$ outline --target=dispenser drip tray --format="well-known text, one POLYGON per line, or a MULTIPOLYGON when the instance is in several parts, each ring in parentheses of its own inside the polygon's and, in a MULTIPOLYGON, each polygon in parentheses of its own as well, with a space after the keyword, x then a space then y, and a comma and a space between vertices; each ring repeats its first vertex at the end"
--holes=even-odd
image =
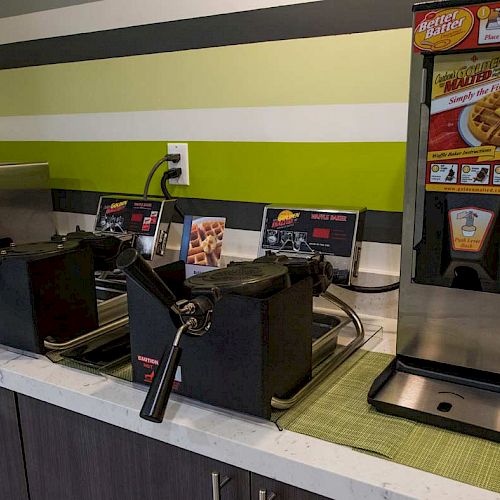
POLYGON ((444 373, 409 365, 396 358, 373 383, 368 396, 368 402, 382 412, 410 419, 491 440, 500 442, 500 385, 498 381, 470 379, 454 374, 447 375, 444 373))

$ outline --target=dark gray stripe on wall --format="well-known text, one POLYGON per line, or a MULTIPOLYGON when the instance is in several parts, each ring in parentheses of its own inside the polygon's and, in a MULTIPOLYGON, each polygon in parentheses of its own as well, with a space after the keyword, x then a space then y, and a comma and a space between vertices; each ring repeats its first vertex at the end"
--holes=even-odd
POLYGON ((433 2, 424 0, 424 1, 416 3, 413 8, 414 11, 431 10, 439 8, 459 6, 476 5, 482 3, 484 3, 479 0, 446 0, 446 5, 442 5, 444 0, 437 0, 433 2))
MULTIPOLYGON (((227 220, 227 228, 260 231, 264 206, 264 203, 239 202, 207 199, 185 198, 179 198, 178 203, 179 208, 186 214, 206 216, 224 216, 227 220)), ((367 241, 397 244, 401 244, 402 213, 367 210, 363 239, 367 241)), ((89 214, 96 214, 100 196, 105 193, 98 192, 52 189, 53 205, 55 211, 89 214)), ((180 218, 176 218, 175 222, 181 222, 180 218)))
POLYGON ((30 13, 37 12, 70 6, 98 1, 99 0, 0 0, 0 18, 20 15, 30 13))
POLYGON ((8 44, 0 46, 0 69, 99 59, 240 44, 372 31, 408 27, 412 25, 412 0, 326 0, 317 2, 285 6, 161 23, 8 44))

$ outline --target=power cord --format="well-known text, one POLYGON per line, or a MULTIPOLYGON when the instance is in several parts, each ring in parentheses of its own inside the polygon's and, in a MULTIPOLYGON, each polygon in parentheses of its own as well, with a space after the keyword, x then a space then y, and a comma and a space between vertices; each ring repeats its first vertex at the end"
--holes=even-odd
MULTIPOLYGON (((144 189, 143 197, 146 201, 148 198, 149 188, 153 177, 162 164, 167 162, 178 163, 181 158, 181 154, 168 154, 155 163, 148 175, 144 189)), ((171 200, 172 198, 167 188, 167 183, 168 179, 176 178, 180 177, 182 173, 182 169, 178 167, 166 170, 164 173, 161 180, 161 187, 163 195, 167 200, 171 200)), ((174 208, 183 221, 184 215, 175 202, 174 208)))
POLYGON ((169 192, 167 186, 167 182, 169 179, 176 178, 180 177, 182 173, 182 169, 180 168, 174 168, 166 171, 164 173, 161 180, 161 189, 164 196, 167 200, 172 199, 172 197, 169 192))
MULTIPOLYGON (((173 168, 165 171, 163 175, 160 183, 162 192, 166 200, 171 200, 172 198, 169 192, 167 187, 167 183, 168 179, 181 177, 182 169, 180 168, 173 168)), ((180 217, 182 222, 185 216, 179 207, 177 203, 175 203, 174 208, 180 217)))
MULTIPOLYGON (((144 199, 147 200, 151 181, 154 175, 161 165, 166 162, 178 163, 181 158, 181 154, 168 154, 155 163, 148 175, 148 177, 145 184, 143 196, 144 199)), ((181 176, 181 168, 176 169, 171 169, 178 171, 178 174, 172 177, 173 178, 181 176)))

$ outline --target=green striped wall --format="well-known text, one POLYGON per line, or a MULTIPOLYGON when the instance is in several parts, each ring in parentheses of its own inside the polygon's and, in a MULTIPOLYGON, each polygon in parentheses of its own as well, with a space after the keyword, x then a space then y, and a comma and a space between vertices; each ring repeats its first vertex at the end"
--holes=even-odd
POLYGON ((294 40, 289 40, 184 51, 14 69, 0 71, 0 116, 178 109, 330 104, 394 103, 407 101, 411 39, 410 28, 384 31, 294 40))
MULTIPOLYGON (((0 116, 67 114, 145 110, 331 104, 403 103, 407 100, 411 29, 396 29, 384 31, 260 43, 13 69, 0 70, 0 116)), ((197 198, 261 202, 362 205, 372 210, 402 211, 405 144, 401 142, 364 143, 353 137, 352 142, 310 143, 189 142, 191 186, 172 188, 173 195, 197 198)), ((165 153, 168 136, 164 142, 0 142, 0 161, 49 161, 53 188, 98 191, 141 192, 146 175, 154 162, 165 153)), ((384 116, 380 116, 380 127, 384 127, 384 116)))
MULTIPOLYGON (((402 207, 404 159, 405 143, 288 143, 190 142, 189 149, 191 185, 187 187, 172 187, 172 195, 238 201, 300 203, 327 205, 335 204, 361 206, 368 204, 371 210, 400 211, 402 207)), ((142 192, 146 174, 154 163, 165 151, 165 142, 9 142, 2 144, 2 156, 12 161, 49 160, 53 188, 95 191, 142 192)), ((151 193, 160 194, 159 188, 153 183, 151 193)))

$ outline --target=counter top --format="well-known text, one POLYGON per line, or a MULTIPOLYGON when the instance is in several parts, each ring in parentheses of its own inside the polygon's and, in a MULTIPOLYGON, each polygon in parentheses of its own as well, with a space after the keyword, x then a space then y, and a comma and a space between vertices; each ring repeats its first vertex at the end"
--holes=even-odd
MULTIPOLYGON (((163 424, 155 424, 139 418, 139 411, 145 396, 145 388, 102 375, 93 375, 55 364, 42 356, 29 356, 0 348, 0 387, 8 389, 185 449, 337 500, 386 499, 491 499, 500 499, 500 495, 373 456, 345 447, 288 431, 279 431, 273 423, 222 410, 175 395, 171 397, 163 424)), ((393 353, 395 348, 395 320, 369 320, 384 327, 384 337, 374 350, 393 353)))

